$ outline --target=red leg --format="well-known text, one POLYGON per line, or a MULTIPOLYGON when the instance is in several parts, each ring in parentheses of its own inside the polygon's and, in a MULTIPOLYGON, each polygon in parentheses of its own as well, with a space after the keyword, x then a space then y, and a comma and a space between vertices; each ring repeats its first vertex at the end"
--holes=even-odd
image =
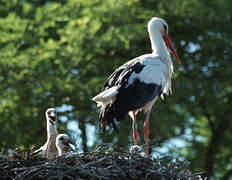
POLYGON ((137 145, 137 136, 138 138, 137 127, 136 118, 135 111, 133 111, 133 124, 132 122, 133 136, 134 144, 137 145))
POLYGON ((146 146, 146 155, 148 158, 149 154, 149 149, 148 142, 149 128, 149 118, 151 109, 150 111, 150 109, 146 112, 146 116, 144 124, 144 137, 147 148, 146 146))

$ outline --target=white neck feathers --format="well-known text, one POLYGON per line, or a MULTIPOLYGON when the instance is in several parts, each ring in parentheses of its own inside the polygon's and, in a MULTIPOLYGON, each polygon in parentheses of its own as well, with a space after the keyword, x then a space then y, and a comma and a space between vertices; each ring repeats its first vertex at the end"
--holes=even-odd
POLYGON ((58 134, 58 132, 56 128, 56 124, 54 125, 52 125, 49 121, 48 116, 47 118, 47 140, 48 140, 53 137, 54 137, 55 139, 58 134))
POLYGON ((152 49, 152 54, 156 56, 160 56, 161 58, 167 66, 172 67, 172 62, 167 48, 161 34, 159 27, 158 27, 154 25, 149 25, 148 28, 149 35, 151 43, 152 49))

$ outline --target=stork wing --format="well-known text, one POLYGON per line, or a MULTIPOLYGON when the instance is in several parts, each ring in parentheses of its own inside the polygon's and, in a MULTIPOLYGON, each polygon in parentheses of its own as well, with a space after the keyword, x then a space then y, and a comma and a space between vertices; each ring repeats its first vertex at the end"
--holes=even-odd
POLYGON ((140 72, 143 68, 145 66, 140 63, 138 58, 137 58, 126 63, 114 71, 107 80, 104 85, 102 89, 102 90, 103 91, 91 99, 96 102, 102 102, 106 101, 116 95, 119 91, 119 89, 127 85, 129 76, 134 72, 140 72))
POLYGON ((126 63, 114 71, 111 75, 107 80, 104 85, 102 90, 104 91, 105 90, 110 88, 114 86, 118 86, 118 89, 122 87, 124 87, 128 85, 128 80, 130 76, 133 72, 137 73, 141 72, 144 66, 143 63, 142 65, 139 58, 136 58, 126 63))

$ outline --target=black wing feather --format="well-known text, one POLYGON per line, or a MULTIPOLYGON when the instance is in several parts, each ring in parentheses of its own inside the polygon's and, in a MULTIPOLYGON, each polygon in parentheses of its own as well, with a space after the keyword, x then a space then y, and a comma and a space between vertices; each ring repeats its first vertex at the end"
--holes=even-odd
POLYGON ((140 63, 139 58, 137 58, 121 66, 112 73, 105 83, 102 89, 102 91, 106 90, 114 86, 119 86, 119 89, 121 86, 125 86, 130 75, 134 72, 138 73, 141 72, 144 66, 140 63))
POLYGON ((141 64, 139 58, 127 63, 117 69, 107 80, 103 87, 102 91, 110 88, 114 86, 118 86, 118 92, 116 100, 114 103, 107 106, 100 111, 99 119, 101 126, 104 130, 106 124, 112 124, 115 130, 117 128, 114 121, 115 119, 119 121, 123 119, 129 111, 135 110, 140 108, 144 106, 144 105, 162 94, 162 88, 160 85, 152 84, 146 84, 142 82, 138 79, 134 81, 134 83, 128 86, 128 80, 130 76, 133 72, 140 73, 143 69, 145 65, 141 64))
POLYGON ((142 107, 157 97, 161 95, 162 91, 162 86, 155 84, 148 84, 141 82, 137 79, 133 84, 122 90, 120 92, 117 97, 116 101, 114 102, 116 109, 116 111, 122 112, 123 111, 127 111, 127 112, 138 109, 142 107))

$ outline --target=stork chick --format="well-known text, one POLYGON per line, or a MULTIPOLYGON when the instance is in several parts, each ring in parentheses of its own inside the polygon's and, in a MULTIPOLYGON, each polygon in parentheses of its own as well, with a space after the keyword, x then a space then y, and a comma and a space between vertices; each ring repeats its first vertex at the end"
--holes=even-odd
POLYGON ((58 154, 58 151, 56 145, 56 137, 58 136, 58 132, 56 127, 57 117, 56 111, 55 108, 49 108, 48 110, 47 108, 45 115, 46 115, 47 125, 47 140, 45 144, 38 149, 39 150, 34 151, 33 155, 38 153, 44 157, 54 156, 58 154))
POLYGON ((58 155, 60 156, 68 154, 71 150, 73 150, 70 145, 71 144, 76 145, 68 138, 70 137, 66 134, 59 134, 56 138, 56 146, 58 150, 58 155))
POLYGON ((130 152, 132 154, 139 154, 142 148, 141 147, 137 145, 133 145, 132 147, 131 145, 130 152))

